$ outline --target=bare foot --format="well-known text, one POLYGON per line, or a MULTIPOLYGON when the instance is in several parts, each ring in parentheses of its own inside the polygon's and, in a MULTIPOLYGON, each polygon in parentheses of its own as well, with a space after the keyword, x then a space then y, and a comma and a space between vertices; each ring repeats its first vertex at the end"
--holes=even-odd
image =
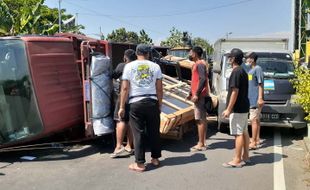
POLYGON ((146 169, 144 165, 145 164, 141 164, 133 163, 131 164, 130 164, 128 168, 129 168, 129 170, 140 172, 144 172, 146 169))

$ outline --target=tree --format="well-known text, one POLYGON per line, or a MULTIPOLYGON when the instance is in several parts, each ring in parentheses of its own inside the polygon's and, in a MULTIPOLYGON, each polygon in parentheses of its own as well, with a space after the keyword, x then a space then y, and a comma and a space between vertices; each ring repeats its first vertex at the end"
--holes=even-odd
POLYGON ((139 43, 148 44, 153 44, 152 41, 152 40, 145 31, 143 28, 139 33, 140 34, 139 37, 139 43))
POLYGON ((197 38, 194 38, 192 42, 194 46, 199 46, 203 48, 207 53, 209 55, 213 53, 213 48, 209 43, 208 41, 200 37, 195 37, 197 38))
POLYGON ((300 66, 295 69, 296 80, 295 78, 292 82, 296 90, 297 99, 292 101, 297 101, 294 103, 299 103, 307 114, 305 118, 305 120, 310 121, 310 70, 302 66, 300 66))
POLYGON ((174 27, 170 30, 170 35, 165 41, 161 41, 160 45, 162 46, 166 46, 171 48, 181 46, 185 45, 184 44, 184 43, 182 39, 183 37, 183 33, 179 30, 174 27))
POLYGON ((139 36, 136 32, 130 31, 126 31, 126 29, 124 28, 120 28, 115 30, 114 30, 109 34, 107 36, 107 40, 109 40, 115 42, 128 43, 132 43, 136 44, 141 43, 152 44, 152 40, 148 35, 143 29, 138 33, 140 34, 139 36))
POLYGON ((137 33, 130 31, 128 31, 127 34, 127 40, 126 38, 127 41, 126 42, 132 43, 136 44, 139 43, 139 37, 137 33))
POLYGON ((208 54, 212 54, 213 52, 213 48, 209 43, 208 41, 200 37, 195 37, 192 41, 192 36, 187 32, 182 32, 174 27, 170 30, 170 35, 166 40, 161 42, 161 46, 166 46, 172 48, 177 47, 181 47, 201 46, 207 53, 208 54))
POLYGON ((12 26, 14 23, 14 18, 10 13, 9 7, 2 1, 0 1, 0 16, 1 20, 0 29, 0 35, 9 35, 7 34, 12 33, 12 26))
MULTIPOLYGON (((0 3, 0 15, 2 20, 0 28, 0 35, 8 35, 31 34, 53 34, 57 32, 59 28, 58 21, 58 9, 52 9, 43 4, 45 0, 2 0, 0 3)), ((64 27, 63 26, 64 32, 73 32, 80 33, 78 32, 85 27, 81 25, 76 26, 64 27)), ((69 14, 65 14, 65 9, 61 10, 62 19, 67 19, 73 16, 69 14)))

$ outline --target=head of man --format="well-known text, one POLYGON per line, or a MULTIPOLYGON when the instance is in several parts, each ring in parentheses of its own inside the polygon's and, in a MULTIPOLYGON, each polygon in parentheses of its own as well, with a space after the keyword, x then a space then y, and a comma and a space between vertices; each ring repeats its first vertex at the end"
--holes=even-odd
POLYGON ((135 51, 132 49, 127 49, 124 53, 124 63, 128 63, 133 61, 137 59, 135 51))
POLYGON ((189 60, 194 61, 200 60, 203 54, 203 50, 202 48, 198 46, 195 46, 190 50, 189 55, 189 60))
POLYGON ((229 54, 228 57, 230 61, 230 62, 232 65, 236 65, 240 66, 241 65, 243 61, 243 56, 244 58, 243 54, 242 50, 241 50, 237 48, 233 48, 229 54))
POLYGON ((138 58, 138 59, 147 60, 149 59, 150 55, 152 49, 150 45, 144 44, 139 44, 136 48, 136 54, 138 58))
POLYGON ((246 61, 246 63, 249 65, 253 65, 251 66, 255 65, 258 57, 256 53, 254 52, 249 52, 245 55, 246 61))

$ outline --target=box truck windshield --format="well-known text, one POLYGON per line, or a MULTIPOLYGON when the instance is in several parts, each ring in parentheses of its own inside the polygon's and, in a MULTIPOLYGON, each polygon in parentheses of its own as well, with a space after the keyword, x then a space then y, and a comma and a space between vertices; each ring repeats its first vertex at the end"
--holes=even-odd
MULTIPOLYGON (((289 54, 285 53, 256 53, 258 54, 257 65, 261 66, 264 73, 264 77, 267 78, 281 78, 286 79, 294 77, 294 67, 291 56, 289 54)), ((228 63, 228 59, 226 55, 225 62, 226 62, 225 67, 226 65, 225 72, 225 78, 229 78, 230 75, 232 70, 231 64, 228 63)), ((244 58, 244 62, 246 61, 244 58)))
POLYGON ((36 134, 40 132, 43 128, 33 90, 31 76, 28 68, 28 64, 24 42, 18 39, 5 39, 0 41, 0 144, 23 139, 36 134))

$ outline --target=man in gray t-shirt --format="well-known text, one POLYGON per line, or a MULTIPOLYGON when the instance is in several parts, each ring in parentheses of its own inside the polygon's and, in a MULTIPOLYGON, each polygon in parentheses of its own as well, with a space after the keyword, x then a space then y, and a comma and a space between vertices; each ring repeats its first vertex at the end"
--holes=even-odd
POLYGON ((130 63, 125 66, 122 77, 122 86, 120 100, 119 118, 123 118, 125 111, 125 102, 128 96, 130 106, 129 117, 130 127, 131 127, 134 139, 135 157, 135 163, 129 165, 129 169, 140 172, 145 171, 145 140, 148 139, 149 141, 151 152, 151 163, 155 166, 159 166, 159 158, 161 157, 160 136, 160 112, 163 94, 162 81, 162 73, 160 67, 155 63, 148 60, 151 52, 151 46, 144 44, 139 44, 136 49, 137 60, 130 63))
POLYGON ((251 141, 249 147, 251 149, 255 149, 259 146, 260 142, 260 118, 261 110, 264 104, 263 96, 264 92, 263 87, 264 81, 264 77, 262 69, 258 64, 257 66, 256 62, 258 57, 256 53, 254 52, 248 52, 246 56, 246 69, 248 73, 249 87, 248 93, 248 97, 250 102, 250 118, 252 129, 252 136, 251 141))

